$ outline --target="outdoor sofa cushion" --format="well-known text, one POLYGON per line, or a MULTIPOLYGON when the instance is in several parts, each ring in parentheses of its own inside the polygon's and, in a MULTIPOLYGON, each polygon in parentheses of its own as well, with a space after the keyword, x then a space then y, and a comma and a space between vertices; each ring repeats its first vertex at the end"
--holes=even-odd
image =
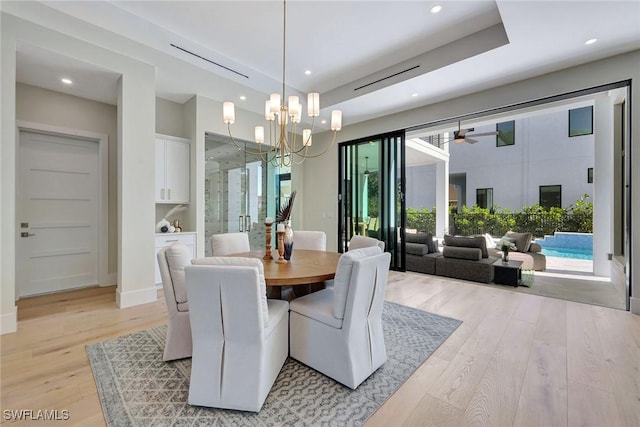
POLYGON ((444 245, 447 246, 463 247, 474 248, 479 248, 482 253, 482 258, 486 258, 489 257, 484 236, 458 236, 444 235, 444 245))

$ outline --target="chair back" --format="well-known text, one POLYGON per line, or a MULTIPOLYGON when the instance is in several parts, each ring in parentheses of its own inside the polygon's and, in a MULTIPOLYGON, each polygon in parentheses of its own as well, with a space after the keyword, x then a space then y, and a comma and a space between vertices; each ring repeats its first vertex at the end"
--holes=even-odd
MULTIPOLYGON (((214 345, 223 348, 225 341, 248 344, 252 347, 258 347, 263 339, 265 321, 263 313, 259 266, 263 265, 258 259, 242 258, 244 265, 235 264, 219 265, 193 265, 185 268, 190 304, 191 327, 194 345, 214 345)), ((242 354, 233 355, 226 353, 232 357, 242 357, 242 354)))
POLYGON ((360 259, 354 261, 345 308, 343 327, 346 341, 355 348, 362 349, 367 355, 366 360, 370 361, 370 365, 363 363, 353 365, 355 377, 361 376, 365 378, 368 374, 368 368, 381 366, 387 360, 382 323, 382 315, 385 291, 391 258, 391 254, 386 252, 360 259))
POLYGON ((353 235, 349 242, 348 250, 360 249, 365 247, 378 246, 383 252, 385 248, 385 241, 380 241, 374 238, 365 236, 357 235, 353 235))
POLYGON ((249 240, 248 234, 239 232, 235 233, 231 233, 215 234, 210 237, 210 244, 212 256, 220 256, 238 253, 248 252, 251 250, 249 240))
POLYGON ((187 246, 181 243, 176 243, 162 248, 157 252, 157 259, 163 286, 164 296, 169 312, 176 311, 188 311, 188 301, 184 269, 187 266, 191 264, 191 252, 187 246))
POLYGON ((316 231, 294 230, 293 235, 293 249, 312 250, 326 251, 326 233, 322 231, 316 231))

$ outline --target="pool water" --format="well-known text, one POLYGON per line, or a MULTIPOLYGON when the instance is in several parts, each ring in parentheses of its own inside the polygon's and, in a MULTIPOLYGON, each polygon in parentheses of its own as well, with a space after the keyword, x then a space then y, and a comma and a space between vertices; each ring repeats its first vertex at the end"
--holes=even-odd
POLYGON ((543 238, 534 239, 542 248, 542 253, 547 256, 553 257, 568 258, 586 260, 593 260, 593 235, 590 233, 557 232, 552 235, 547 235, 543 238))
POLYGON ((545 256, 554 257, 567 258, 589 260, 593 260, 593 255, 591 250, 586 249, 564 248, 543 248, 542 252, 545 256))

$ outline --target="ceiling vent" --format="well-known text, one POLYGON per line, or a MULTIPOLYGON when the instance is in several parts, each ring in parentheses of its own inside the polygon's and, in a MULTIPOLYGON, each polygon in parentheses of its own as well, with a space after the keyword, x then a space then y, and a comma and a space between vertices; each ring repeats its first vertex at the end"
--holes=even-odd
POLYGON ((196 57, 202 60, 217 66, 233 73, 242 77, 249 79, 249 76, 246 75, 235 70, 231 68, 220 64, 214 61, 197 54, 186 49, 171 43, 170 45, 175 48, 181 51, 196 57))
POLYGON ((356 91, 384 81, 413 70, 420 68, 420 65, 416 65, 414 66, 387 76, 366 84, 358 87, 354 88, 354 91, 356 91))

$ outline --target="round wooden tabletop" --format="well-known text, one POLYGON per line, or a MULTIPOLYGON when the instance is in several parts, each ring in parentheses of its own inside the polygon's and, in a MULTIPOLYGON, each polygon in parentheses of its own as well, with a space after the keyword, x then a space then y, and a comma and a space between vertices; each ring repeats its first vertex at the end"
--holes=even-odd
POLYGON ((292 256, 288 263, 283 264, 277 263, 278 255, 277 250, 272 252, 273 260, 264 260, 264 251, 258 251, 233 254, 228 256, 258 258, 263 260, 265 280, 267 286, 286 286, 305 285, 322 282, 334 278, 341 253, 312 250, 304 250, 294 249, 292 256))

